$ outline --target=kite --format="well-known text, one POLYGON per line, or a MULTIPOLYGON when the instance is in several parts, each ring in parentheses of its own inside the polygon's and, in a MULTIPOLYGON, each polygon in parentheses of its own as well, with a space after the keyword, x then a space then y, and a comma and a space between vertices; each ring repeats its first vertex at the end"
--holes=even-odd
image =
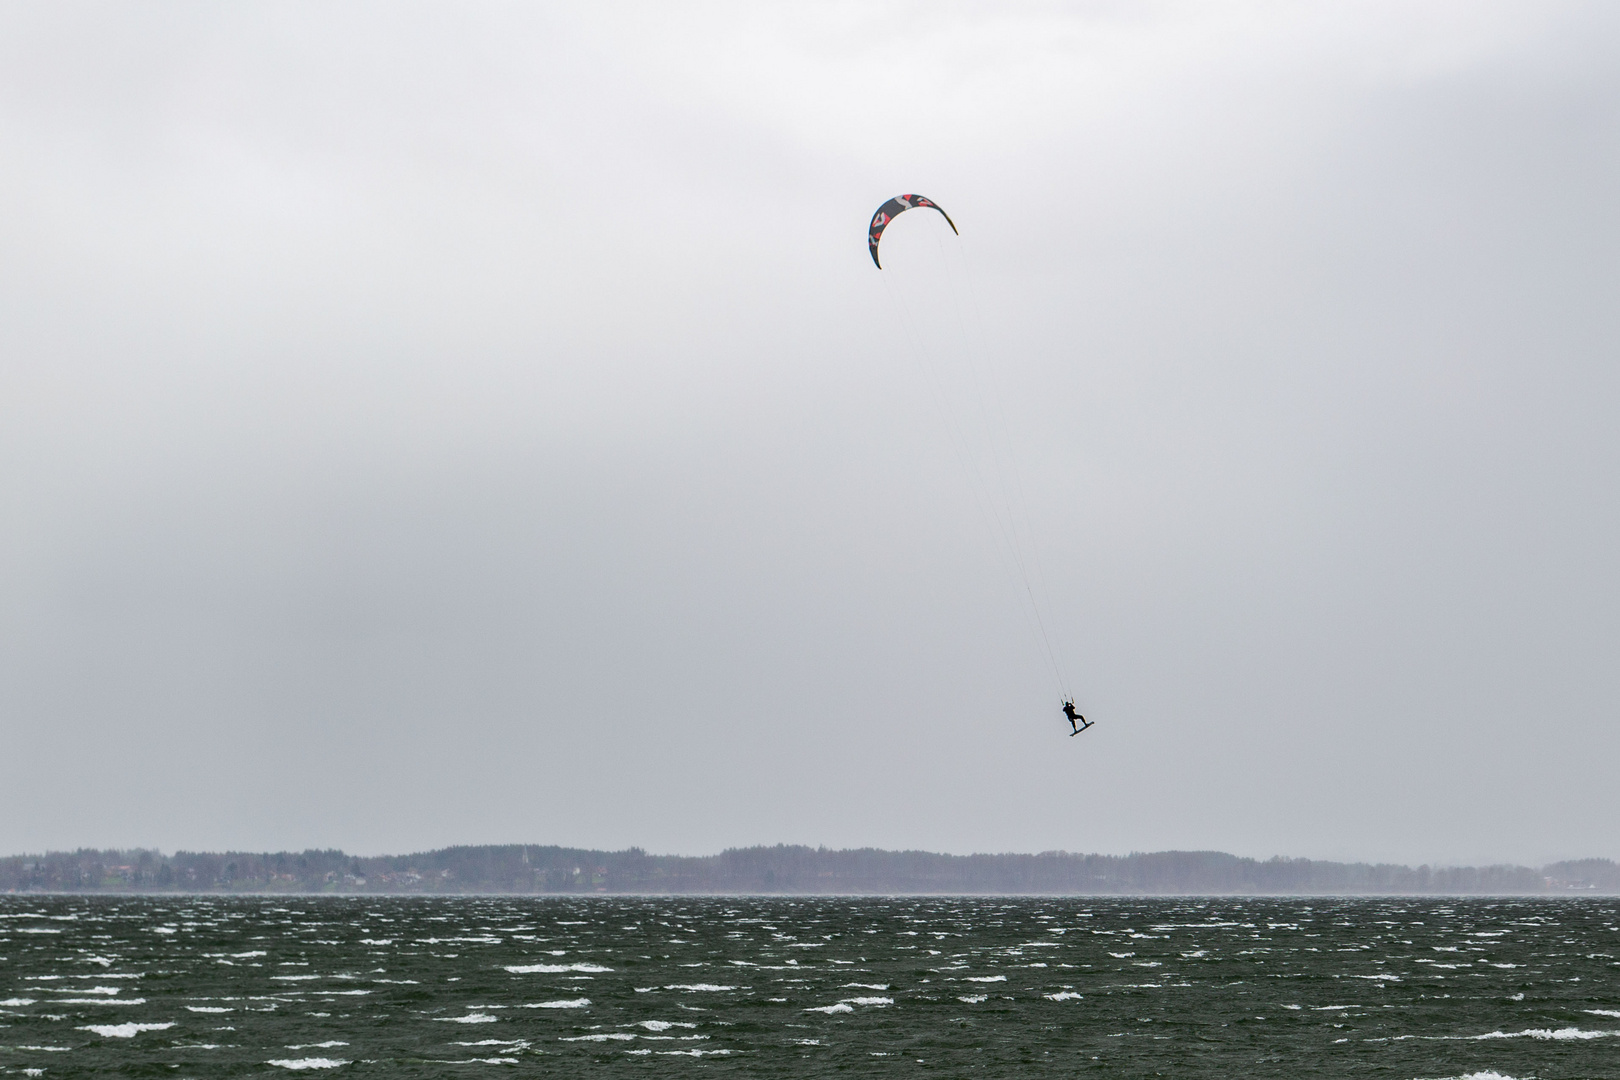
POLYGON ((869 250, 873 261, 878 268, 882 269, 879 259, 879 244, 883 231, 894 218, 904 211, 915 208, 932 208, 939 212, 956 234, 960 235, 947 213, 935 203, 924 196, 913 194, 903 194, 885 201, 878 209, 871 220, 868 235, 869 250))

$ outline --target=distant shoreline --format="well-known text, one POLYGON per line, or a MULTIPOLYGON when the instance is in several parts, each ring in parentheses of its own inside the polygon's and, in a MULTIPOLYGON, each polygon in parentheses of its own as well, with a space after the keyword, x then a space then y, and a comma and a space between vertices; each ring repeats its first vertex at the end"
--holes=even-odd
POLYGON ((946 855, 929 852, 815 848, 785 845, 732 849, 710 856, 649 855, 638 847, 615 852, 542 845, 457 846, 407 855, 362 857, 335 850, 257 853, 160 852, 142 849, 77 851, 0 857, 0 894, 63 895, 533 895, 882 897, 887 896, 1201 897, 1558 896, 1620 895, 1620 863, 1605 858, 1560 862, 1536 869, 1522 866, 1440 867, 1335 862, 1277 857, 1263 861, 1217 852, 1172 851, 1115 856, 1071 853, 946 855))
POLYGON ((448 899, 511 898, 605 900, 616 899, 809 900, 1005 899, 1052 900, 1347 900, 1403 899, 1504 900, 1542 899, 1559 901, 1610 900, 1620 897, 1620 892, 1591 890, 1527 893, 1442 893, 1436 892, 1370 893, 999 893, 975 892, 831 892, 809 893, 775 892, 539 892, 485 891, 389 892, 358 890, 259 891, 237 890, 139 890, 0 890, 0 898, 105 897, 111 899, 150 898, 158 897, 327 900, 395 898, 418 899, 448 899))

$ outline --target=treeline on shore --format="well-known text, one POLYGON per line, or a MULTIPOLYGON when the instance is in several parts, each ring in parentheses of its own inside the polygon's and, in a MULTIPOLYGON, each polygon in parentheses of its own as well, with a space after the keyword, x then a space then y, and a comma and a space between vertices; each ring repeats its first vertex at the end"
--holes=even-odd
POLYGON ((0 892, 481 893, 550 894, 606 893, 701 894, 1011 894, 1166 895, 1523 894, 1620 893, 1620 865, 1605 858, 1558 863, 1536 869, 1521 866, 1441 867, 1332 862, 1285 858, 1258 860, 1217 852, 1161 852, 1113 856, 1064 853, 948 855, 918 851, 842 850, 783 845, 737 849, 700 857, 650 855, 638 848, 614 852, 535 845, 456 846, 412 855, 360 857, 333 850, 267 853, 82 850, 0 858, 0 892))

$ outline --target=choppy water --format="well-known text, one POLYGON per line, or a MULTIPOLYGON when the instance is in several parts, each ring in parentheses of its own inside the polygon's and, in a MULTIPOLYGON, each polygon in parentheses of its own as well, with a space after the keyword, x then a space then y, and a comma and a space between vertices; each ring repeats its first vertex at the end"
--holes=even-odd
POLYGON ((8 1075, 268 1076, 318 1070, 382 1076, 735 1074, 801 1077, 931 1071, 952 1076, 1449 1077, 1620 1077, 1620 904, 1612 900, 1265 900, 586 898, 113 898, 0 896, 0 1071, 8 1075))

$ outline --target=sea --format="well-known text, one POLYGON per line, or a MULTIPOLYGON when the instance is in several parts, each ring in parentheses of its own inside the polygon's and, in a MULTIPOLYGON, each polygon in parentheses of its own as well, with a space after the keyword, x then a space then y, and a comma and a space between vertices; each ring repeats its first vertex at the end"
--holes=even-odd
POLYGON ((1620 899, 1291 898, 715 897, 52 896, 0 895, 0 1072, 7 1076, 280 1077, 292 1073, 388 1077, 627 1076, 1276 1077, 1470 1078, 1474 1080, 1620 1077, 1620 899))

